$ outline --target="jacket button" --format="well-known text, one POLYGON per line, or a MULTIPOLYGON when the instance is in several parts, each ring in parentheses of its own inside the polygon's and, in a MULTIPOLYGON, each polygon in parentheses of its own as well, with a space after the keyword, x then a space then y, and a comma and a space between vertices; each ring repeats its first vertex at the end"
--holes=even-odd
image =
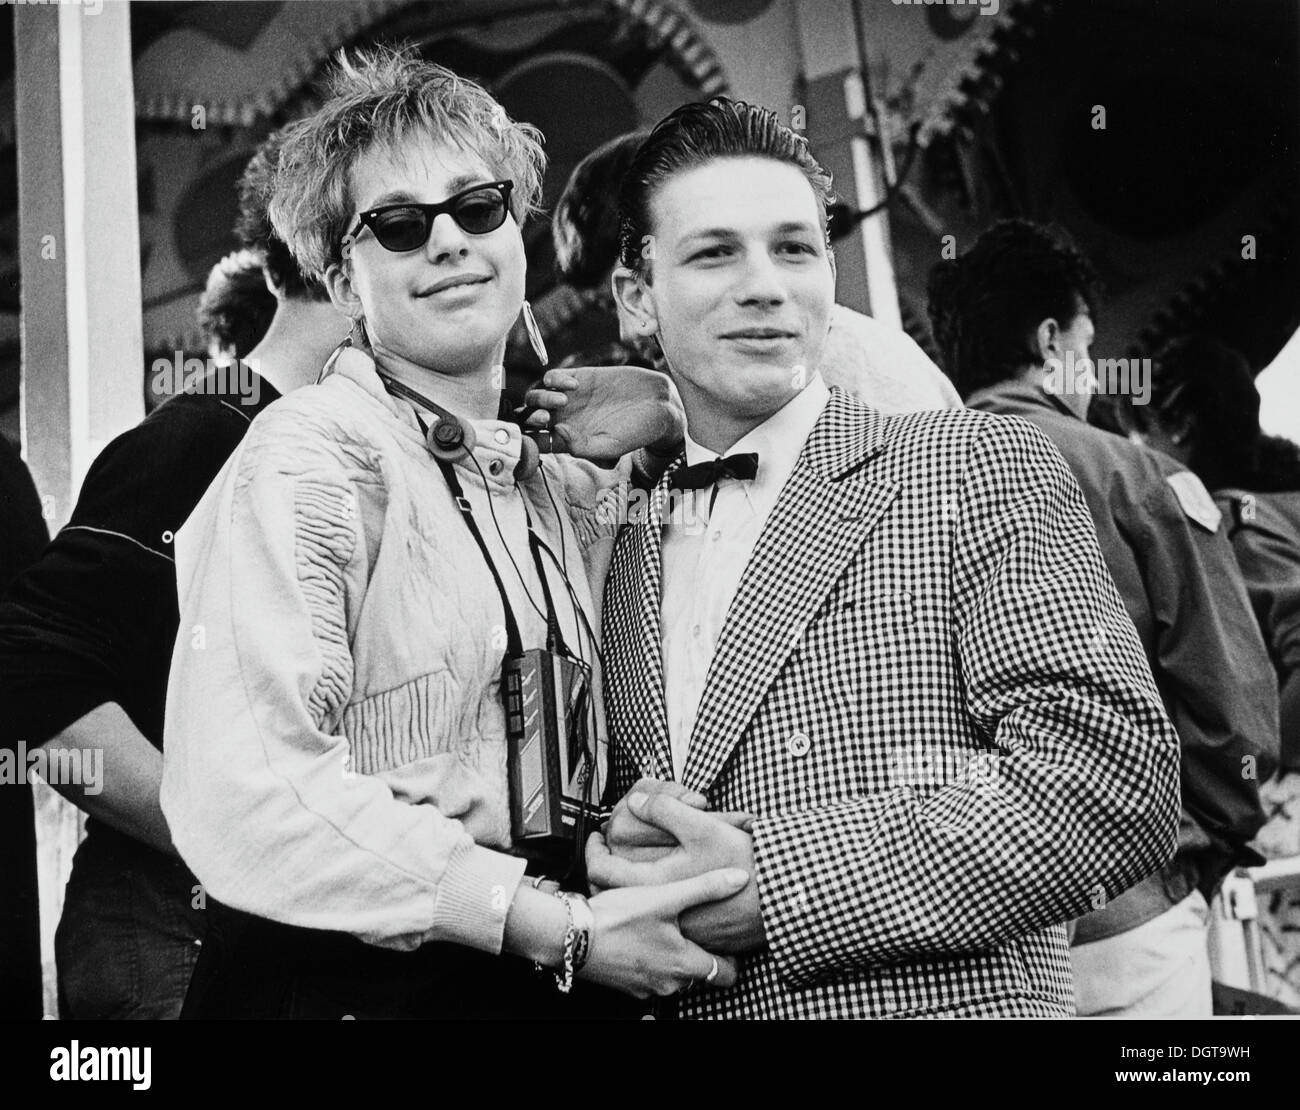
POLYGON ((792 757, 801 758, 807 755, 811 748, 811 742, 808 736, 801 732, 796 732, 790 736, 787 742, 787 750, 792 757))

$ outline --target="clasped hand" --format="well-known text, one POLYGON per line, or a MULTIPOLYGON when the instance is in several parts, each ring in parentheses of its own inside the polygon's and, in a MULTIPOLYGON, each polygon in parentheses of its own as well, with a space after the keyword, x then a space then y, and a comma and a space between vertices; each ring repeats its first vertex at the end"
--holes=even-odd
POLYGON ((680 918, 682 934, 708 951, 737 954, 758 949, 766 944, 757 887, 750 814, 707 812, 707 799, 674 783, 642 778, 620 802, 602 831, 591 834, 586 851, 588 874, 593 890, 667 884, 723 868, 741 869, 750 876, 746 885, 731 897, 690 908, 680 918))

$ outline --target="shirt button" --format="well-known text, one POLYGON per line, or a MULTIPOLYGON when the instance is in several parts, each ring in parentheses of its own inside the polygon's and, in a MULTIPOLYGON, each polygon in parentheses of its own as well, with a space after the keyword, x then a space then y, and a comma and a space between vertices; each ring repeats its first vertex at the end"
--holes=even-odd
POLYGON ((801 732, 796 732, 790 736, 787 742, 787 750, 792 757, 801 758, 808 754, 812 746, 809 737, 801 732))
POLYGON ((698 623, 692 627, 691 632, 692 636, 698 638, 701 633, 701 627, 698 623))
POLYGON ((503 464, 501 460, 497 459, 493 459, 489 464, 488 468, 490 473, 495 476, 500 474, 503 468, 503 464))
POLYGON ((510 436, 509 431, 503 428, 499 428, 494 433, 494 439, 497 444, 503 446, 508 444, 510 440, 510 436))
POLYGON ((721 540, 721 534, 720 530, 715 530, 711 535, 711 540, 715 542, 721 540))

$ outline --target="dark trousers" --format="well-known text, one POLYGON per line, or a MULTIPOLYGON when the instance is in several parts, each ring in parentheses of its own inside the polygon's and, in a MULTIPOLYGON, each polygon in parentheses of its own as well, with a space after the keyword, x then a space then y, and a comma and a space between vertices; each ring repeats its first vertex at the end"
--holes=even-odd
POLYGON ((34 813, 32 789, 26 782, 5 785, 0 791, 0 1020, 39 1019, 43 1016, 43 997, 34 813))
POLYGON ((66 1019, 177 1019, 205 932, 205 914, 196 904, 197 881, 182 862, 107 828, 94 826, 76 852, 55 940, 60 1016, 66 1019))
POLYGON ((231 909, 208 898, 209 928, 181 1015, 185 1019, 603 1019, 638 1016, 640 1008, 634 999, 578 982, 569 996, 558 993, 552 974, 538 972, 525 960, 508 955, 496 956, 450 943, 431 943, 409 952, 379 948, 345 934, 284 925, 231 909))

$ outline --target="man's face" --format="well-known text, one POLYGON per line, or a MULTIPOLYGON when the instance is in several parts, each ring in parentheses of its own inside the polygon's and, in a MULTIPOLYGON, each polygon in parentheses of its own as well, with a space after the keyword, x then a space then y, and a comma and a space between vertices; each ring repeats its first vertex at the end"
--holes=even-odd
MULTIPOLYGON (((368 337, 378 357, 386 354, 445 373, 462 374, 484 369, 500 358, 500 348, 523 303, 525 259, 520 229, 510 214, 501 227, 485 234, 470 234, 458 226, 449 213, 438 214, 426 245, 407 252, 392 252, 383 247, 367 227, 350 246, 350 288, 363 307, 368 337)), ((476 154, 426 138, 412 138, 400 159, 379 148, 363 155, 351 169, 351 193, 357 206, 349 231, 359 212, 400 202, 437 203, 472 186, 500 179, 476 154)))
POLYGON ((722 158, 675 175, 660 186, 651 201, 652 237, 648 247, 645 279, 625 288, 625 301, 658 338, 689 415, 703 407, 736 420, 760 422, 785 405, 804 386, 819 362, 834 296, 834 274, 813 189, 798 167, 763 157, 722 158))

